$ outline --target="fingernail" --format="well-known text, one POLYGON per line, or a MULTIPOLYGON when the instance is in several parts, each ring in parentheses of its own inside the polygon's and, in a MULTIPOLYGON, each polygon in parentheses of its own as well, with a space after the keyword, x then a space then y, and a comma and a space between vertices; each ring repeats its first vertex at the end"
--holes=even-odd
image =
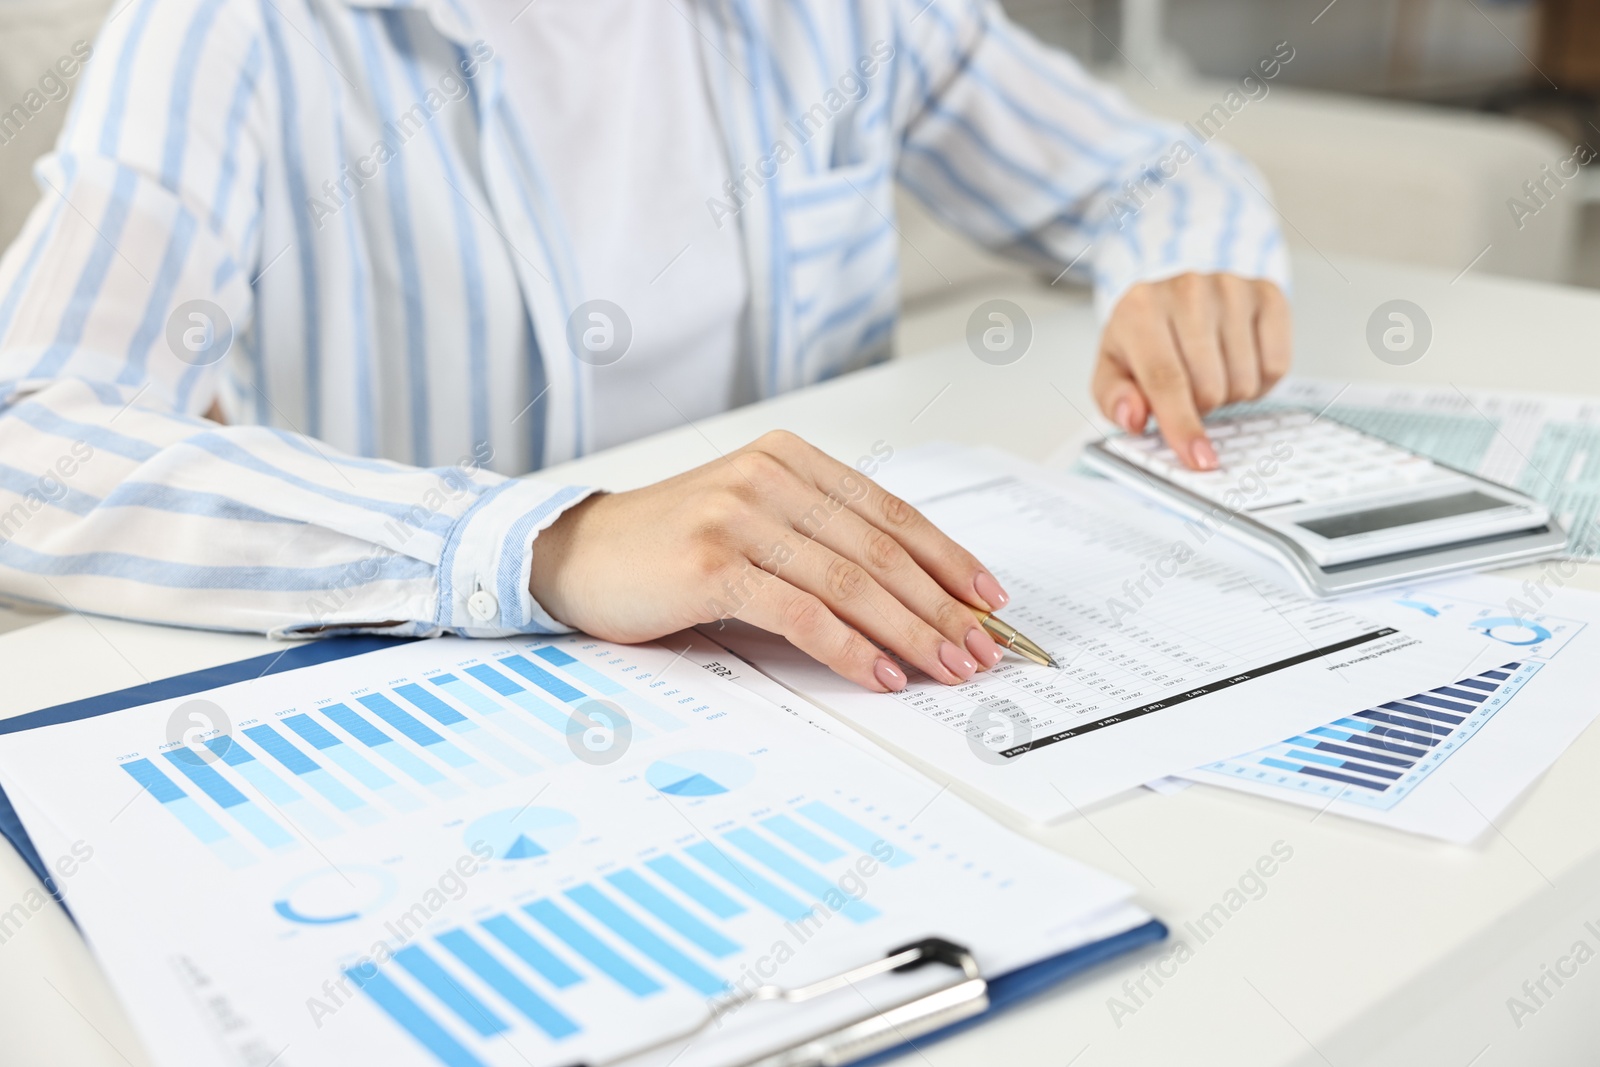
POLYGON ((1003 650, 988 633, 980 628, 973 628, 965 637, 965 646, 975 659, 986 668, 994 666, 1003 658, 1003 650))
POLYGON ((1131 404, 1127 399, 1123 399, 1115 405, 1113 416, 1115 422, 1126 431, 1131 433, 1135 430, 1131 424, 1131 404))
POLYGON ((939 659, 944 666, 963 680, 970 679, 977 671, 977 664, 970 656, 952 643, 946 641, 941 644, 939 651, 939 659))
POLYGON ((897 692, 904 688, 907 683, 907 677, 892 662, 885 658, 879 658, 875 664, 873 671, 874 677, 886 689, 891 692, 897 692))
POLYGON ((995 578, 986 571, 980 571, 974 580, 974 590, 982 602, 992 611, 996 611, 1009 602, 1009 596, 1001 587, 995 578))
POLYGON ((1218 464, 1217 455, 1212 445, 1207 438, 1202 437, 1196 440, 1191 446, 1191 454, 1195 467, 1201 470, 1215 470, 1218 464))

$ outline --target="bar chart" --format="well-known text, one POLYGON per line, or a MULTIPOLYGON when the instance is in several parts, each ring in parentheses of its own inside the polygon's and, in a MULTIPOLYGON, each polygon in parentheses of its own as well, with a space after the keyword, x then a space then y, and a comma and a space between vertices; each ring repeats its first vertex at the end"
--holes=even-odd
MULTIPOLYGON (((600 700, 629 716, 632 744, 684 730, 685 720, 616 677, 638 672, 641 686, 650 678, 624 657, 602 647, 603 665, 597 667, 554 645, 527 643, 523 653, 501 653, 450 671, 433 671, 282 712, 273 721, 245 720, 233 734, 204 741, 205 751, 171 744, 153 757, 128 758, 120 765, 178 825, 229 867, 240 867, 307 841, 322 841, 575 762, 574 737, 593 723, 581 710, 600 700)), ((695 705, 697 700, 672 689, 677 703, 695 705)))
POLYGON ((1514 661, 1448 685, 1369 708, 1249 754, 1207 765, 1202 769, 1260 785, 1347 801, 1385 810, 1397 804, 1509 702, 1543 665, 1537 662, 1514 661))
MULTIPOLYGON (((707 665, 726 653, 649 645, 619 648, 579 635, 544 639, 420 640, 243 679, 203 691, 231 725, 208 736, 170 739, 175 697, 0 737, 0 772, 54 834, 95 841, 94 865, 71 881, 70 903, 117 988, 132 1003, 154 1063, 283 1062, 282 1049, 301 1067, 378 1063, 497 1067, 614 1062, 637 1053, 646 1035, 672 1033, 705 1017, 710 1002, 769 983, 801 987, 881 958, 886 949, 933 935, 981 947, 997 973, 1075 949, 1125 911, 1131 887, 1001 829, 957 796, 779 708, 707 665), (594 759, 578 729, 595 731, 597 700, 639 729, 614 760, 594 759)), ((837 1027, 861 1011, 859 998, 927 991, 941 974, 883 975, 826 1002, 785 1003, 782 1017, 734 999, 712 1035, 715 1062, 747 1062, 792 1031, 837 1027)))
MULTIPOLYGON (((700 839, 661 849, 554 891, 415 938, 383 965, 368 962, 347 967, 343 975, 398 1027, 439 1062, 454 1067, 488 1064, 493 1044, 504 1037, 560 1043, 616 1018, 629 1004, 676 993, 704 999, 728 992, 742 971, 737 959, 750 947, 767 948, 775 920, 800 941, 828 921, 861 927, 881 918, 883 909, 865 900, 865 882, 850 879, 864 856, 891 868, 913 863, 913 854, 834 804, 802 797, 783 811, 757 816, 700 839)), ((471 824, 465 835, 489 842, 501 860, 549 856, 578 834, 577 818, 557 808, 490 813, 471 824)))

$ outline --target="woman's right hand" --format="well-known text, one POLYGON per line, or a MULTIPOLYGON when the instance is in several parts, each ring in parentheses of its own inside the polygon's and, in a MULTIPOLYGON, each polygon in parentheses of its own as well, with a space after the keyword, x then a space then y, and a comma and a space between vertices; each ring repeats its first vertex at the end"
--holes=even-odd
POLYGON ((977 623, 972 609, 998 610, 1009 598, 982 564, 914 509, 865 477, 788 432, 774 431, 722 459, 638 490, 594 496, 569 509, 534 541, 529 591, 555 619, 612 642, 639 642, 719 619, 736 618, 781 635, 840 675, 876 692, 904 688, 907 678, 879 645, 943 684, 958 684, 998 662, 1004 651, 977 623))

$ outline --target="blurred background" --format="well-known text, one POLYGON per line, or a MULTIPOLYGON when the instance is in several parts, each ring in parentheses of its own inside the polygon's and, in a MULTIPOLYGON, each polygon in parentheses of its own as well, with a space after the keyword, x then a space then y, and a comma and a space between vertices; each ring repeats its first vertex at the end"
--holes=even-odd
MULTIPOLYGON (((1296 90, 1296 104, 1351 104, 1349 116, 1373 119, 1371 144, 1326 111, 1295 116, 1305 133, 1356 134, 1351 150, 1384 147, 1382 126, 1402 139, 1390 148, 1406 160, 1431 150, 1458 147, 1469 155, 1438 159, 1442 187, 1473 178, 1473 118, 1488 150, 1496 132, 1505 134, 1506 163, 1542 141, 1546 158, 1526 158, 1531 166, 1507 187, 1484 193, 1500 192, 1499 212, 1518 234, 1535 227, 1533 218, 1518 232, 1507 200, 1515 196, 1537 209, 1520 183, 1541 178, 1540 164, 1554 166, 1583 144, 1592 158, 1600 148, 1600 3, 1595 0, 1334 0, 1036 0, 1013 0, 1005 5, 1014 18, 1096 67, 1131 73, 1130 90, 1180 87, 1203 79, 1234 81, 1277 41, 1287 41, 1297 53, 1275 81, 1296 90), (1381 111, 1358 108, 1368 102, 1393 105, 1381 111), (1408 120, 1415 137, 1405 145, 1408 120)), ((1563 230, 1535 253, 1491 252, 1476 268, 1600 287, 1600 171, 1586 167, 1571 186, 1558 192, 1573 203, 1552 215, 1563 230)), ((1351 193, 1382 197, 1383 159, 1366 156, 1374 182, 1351 185, 1351 193)), ((1392 246, 1399 257, 1427 262, 1402 226, 1392 246)), ((1422 189, 1396 183, 1388 198, 1422 197, 1422 189)))
MULTIPOLYGON (((1179 122, 1195 121, 1222 102, 1267 56, 1293 54, 1242 108, 1225 112, 1220 137, 1254 160, 1271 182, 1287 235, 1302 254, 1352 255, 1600 288, 1600 171, 1586 163, 1600 146, 1600 0, 1062 0, 1007 0, 1007 11, 1039 36, 1070 51, 1146 107, 1179 122)), ((109 0, 0 0, 0 245, 8 244, 38 194, 28 174, 32 161, 49 146, 68 108, 53 100, 20 122, 16 111, 52 60, 93 35, 109 0)), ((903 256, 906 317, 900 350, 913 350, 951 334, 946 318, 976 289, 1062 294, 944 233, 911 202, 903 203, 901 229, 919 254, 903 256)))

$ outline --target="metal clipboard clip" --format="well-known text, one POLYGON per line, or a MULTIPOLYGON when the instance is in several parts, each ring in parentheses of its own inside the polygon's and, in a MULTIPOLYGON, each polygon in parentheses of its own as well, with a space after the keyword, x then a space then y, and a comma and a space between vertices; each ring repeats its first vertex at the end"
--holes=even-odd
POLYGON ((693 1040, 735 1010, 756 1002, 806 1003, 882 974, 915 970, 937 963, 958 972, 947 983, 882 1010, 864 1012, 832 1030, 806 1038, 790 1048, 739 1061, 730 1067, 836 1067, 893 1047, 986 1011, 989 1005, 988 985, 969 950, 944 938, 930 937, 899 947, 877 960, 793 989, 769 984, 713 999, 704 1018, 693 1025, 611 1059, 576 1064, 571 1067, 610 1067, 693 1040))

